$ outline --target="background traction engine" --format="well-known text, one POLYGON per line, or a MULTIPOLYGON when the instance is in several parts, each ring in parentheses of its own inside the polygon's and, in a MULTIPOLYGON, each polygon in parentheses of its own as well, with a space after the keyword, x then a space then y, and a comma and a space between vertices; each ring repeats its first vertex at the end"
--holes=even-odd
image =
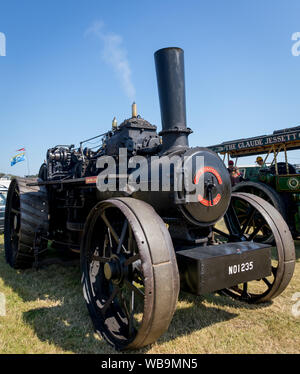
POLYGON ((80 252, 83 293, 95 329, 106 341, 117 349, 139 348, 155 341, 167 330, 175 310, 180 288, 197 296, 216 291, 247 302, 264 302, 278 295, 286 288, 293 274, 295 258, 294 244, 289 229, 277 210, 259 197, 246 193, 232 193, 229 175, 221 159, 211 150, 201 147, 189 148, 188 136, 191 132, 186 123, 185 89, 183 51, 178 48, 167 48, 155 52, 155 60, 163 130, 157 135, 156 127, 137 115, 135 106, 131 117, 117 127, 115 120, 112 130, 103 135, 103 143, 96 149, 83 148, 84 141, 77 150, 72 146, 57 146, 48 150, 46 163, 42 165, 38 180, 14 179, 9 187, 5 220, 5 253, 7 261, 13 268, 25 268, 40 262, 49 243, 63 251, 80 252), (263 242, 261 233, 266 226, 275 238, 272 246, 263 242), (243 207, 247 218, 241 225, 236 213, 243 207), (125 148, 127 168, 125 173, 119 157, 125 148), (196 195, 196 184, 203 185, 203 192, 196 195), (191 181, 178 188, 178 180, 191 181), (257 226, 248 228, 254 216, 257 226), (110 165, 111 159, 116 161, 116 168, 110 165), (201 158, 201 167, 196 161, 201 158), (132 184, 130 177, 138 183, 132 184))

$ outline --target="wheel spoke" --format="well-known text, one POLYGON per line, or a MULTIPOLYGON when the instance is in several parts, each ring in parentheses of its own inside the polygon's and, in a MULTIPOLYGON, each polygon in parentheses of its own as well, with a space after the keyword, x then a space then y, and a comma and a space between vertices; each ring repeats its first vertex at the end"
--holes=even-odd
POLYGON ((103 263, 105 263, 109 261, 109 258, 99 256, 95 256, 95 255, 91 257, 92 261, 97 261, 103 263))
POLYGON ((110 248, 112 248, 112 242, 111 233, 109 227, 107 227, 107 229, 109 241, 110 248))
POLYGON ((255 210, 252 206, 249 214, 247 218, 245 223, 243 225, 241 232, 242 236, 244 234, 246 229, 249 225, 251 221, 253 218, 255 211, 255 210))
POLYGON ((234 215, 234 220, 237 224, 238 227, 237 228, 239 231, 240 234, 241 226, 239 219, 239 218, 235 209, 233 207, 232 212, 233 217, 234 215))
POLYGON ((134 314, 134 301, 135 297, 134 296, 135 294, 133 290, 131 293, 130 311, 129 324, 128 328, 129 330, 129 336, 133 336, 132 335, 134 332, 133 324, 134 314))
POLYGON ((213 231, 219 234, 224 237, 229 239, 230 235, 229 237, 229 234, 225 233, 224 232, 220 230, 215 227, 213 227, 213 231))
POLYGON ((145 295, 144 294, 141 290, 132 284, 129 280, 125 280, 126 285, 128 285, 130 289, 134 291, 137 295, 143 298, 144 298, 145 295))
POLYGON ((118 245, 119 241, 119 238, 114 229, 108 220, 104 212, 103 212, 101 216, 101 217, 105 223, 109 230, 108 232, 112 235, 118 245))
POLYGON ((103 315, 104 316, 105 316, 107 309, 111 304, 114 299, 120 290, 118 287, 115 287, 112 292, 110 296, 101 309, 101 311, 103 315))
POLYGON ((105 234, 103 246, 103 253, 104 257, 110 257, 111 255, 111 253, 108 253, 106 252, 107 248, 112 248, 108 246, 108 234, 105 234))
POLYGON ((126 316, 128 320, 128 324, 130 320, 130 316, 126 303, 126 301, 122 293, 121 289, 119 289, 117 293, 118 293, 119 297, 120 300, 123 306, 123 308, 125 312, 126 316))
POLYGON ((246 229, 245 234, 247 234, 248 235, 251 228, 252 226, 253 228, 253 224, 251 224, 247 227, 247 231, 246 229))
POLYGON ((127 259, 124 264, 126 266, 128 266, 136 261, 140 259, 140 255, 138 254, 135 255, 127 259))
POLYGON ((268 279, 266 278, 262 278, 263 281, 268 287, 269 290, 272 286, 272 285, 268 279))
MULTIPOLYGON (((97 261, 103 263, 109 262, 111 255, 110 253, 107 257, 106 250, 108 242, 108 238, 106 234, 105 236, 103 248, 103 256, 95 255, 94 254, 91 256, 91 260, 93 261, 97 261)), ((97 246, 95 250, 96 251, 99 253, 99 247, 97 246)))
POLYGON ((250 296, 248 292, 248 284, 246 281, 243 285, 243 290, 241 294, 241 296, 243 300, 247 300, 250 299, 250 296))
POLYGON ((125 236, 128 226, 128 221, 129 220, 125 219, 122 229, 121 236, 119 240, 119 241, 117 249, 117 254, 119 254, 121 249, 122 246, 124 250, 125 249, 123 245, 124 240, 125 236))
POLYGON ((231 289, 232 290, 236 292, 241 295, 242 294, 242 290, 238 287, 238 285, 234 286, 232 286, 231 289))
POLYGON ((229 207, 224 217, 224 220, 228 230, 230 234, 228 237, 229 238, 234 237, 236 238, 240 238, 241 236, 241 225, 238 218, 237 214, 233 205, 229 205, 229 207))
POLYGON ((264 223, 261 224, 255 228, 255 229, 249 237, 248 240, 250 241, 254 239, 261 230, 264 225, 264 223))

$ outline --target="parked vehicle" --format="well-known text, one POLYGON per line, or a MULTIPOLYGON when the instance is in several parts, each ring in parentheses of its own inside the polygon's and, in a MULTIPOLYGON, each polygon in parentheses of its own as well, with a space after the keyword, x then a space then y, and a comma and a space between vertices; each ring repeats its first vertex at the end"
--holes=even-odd
POLYGON ((0 185, 0 234, 3 234, 4 230, 4 223, 5 209, 7 193, 8 189, 6 186, 2 185, 0 185))
POLYGON ((296 127, 273 131, 273 134, 250 138, 230 141, 208 147, 219 154, 224 156, 223 161, 230 158, 236 159, 237 165, 237 158, 254 155, 265 155, 263 162, 263 166, 256 165, 252 166, 239 167, 239 170, 245 180, 237 184, 233 187, 233 191, 250 193, 258 196, 269 202, 279 211, 286 221, 295 239, 300 235, 300 182, 299 165, 294 165, 288 162, 288 151, 300 149, 300 126, 296 127), (285 162, 278 162, 278 156, 280 152, 284 153, 285 162))

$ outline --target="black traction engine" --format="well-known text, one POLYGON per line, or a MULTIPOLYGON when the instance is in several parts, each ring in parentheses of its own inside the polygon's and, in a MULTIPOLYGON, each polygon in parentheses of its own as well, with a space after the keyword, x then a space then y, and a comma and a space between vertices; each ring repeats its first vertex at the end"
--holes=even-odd
POLYGON ((132 116, 118 126, 114 118, 111 131, 81 142, 79 148, 69 145, 58 145, 48 150, 45 163, 41 166, 38 179, 15 178, 11 183, 8 194, 5 221, 5 254, 7 262, 14 268, 26 268, 43 264, 43 257, 50 247, 80 257, 83 293, 95 329, 106 341, 117 349, 136 349, 156 341, 168 328, 175 310, 180 288, 195 295, 217 292, 249 303, 266 301, 278 295, 286 288, 293 274, 295 259, 294 244, 288 227, 277 210, 259 197, 246 193, 232 193, 229 174, 224 164, 217 154, 204 147, 188 147, 188 137, 192 132, 186 123, 185 89, 183 51, 179 48, 165 48, 155 52, 155 60, 163 130, 157 133, 157 127, 137 115, 136 104, 132 108, 132 116))

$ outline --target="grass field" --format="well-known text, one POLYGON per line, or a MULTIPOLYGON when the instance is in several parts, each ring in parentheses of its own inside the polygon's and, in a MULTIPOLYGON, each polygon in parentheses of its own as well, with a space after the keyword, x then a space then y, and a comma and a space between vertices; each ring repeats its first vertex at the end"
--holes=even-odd
MULTIPOLYGON (((81 290, 79 266, 65 267, 53 265, 41 270, 15 271, 6 264, 4 257, 3 236, 0 236, 0 293, 4 294, 6 299, 6 315, 0 318, 0 353, 116 353, 104 341, 94 334, 81 290)), ((235 301, 227 297, 213 294, 202 297, 195 297, 181 292, 176 311, 168 331, 154 344, 135 353, 300 353, 300 316, 294 317, 290 309, 297 302, 292 300, 292 295, 300 290, 300 242, 296 242, 297 254, 297 263, 293 279, 287 289, 271 303, 253 306, 235 301)))

